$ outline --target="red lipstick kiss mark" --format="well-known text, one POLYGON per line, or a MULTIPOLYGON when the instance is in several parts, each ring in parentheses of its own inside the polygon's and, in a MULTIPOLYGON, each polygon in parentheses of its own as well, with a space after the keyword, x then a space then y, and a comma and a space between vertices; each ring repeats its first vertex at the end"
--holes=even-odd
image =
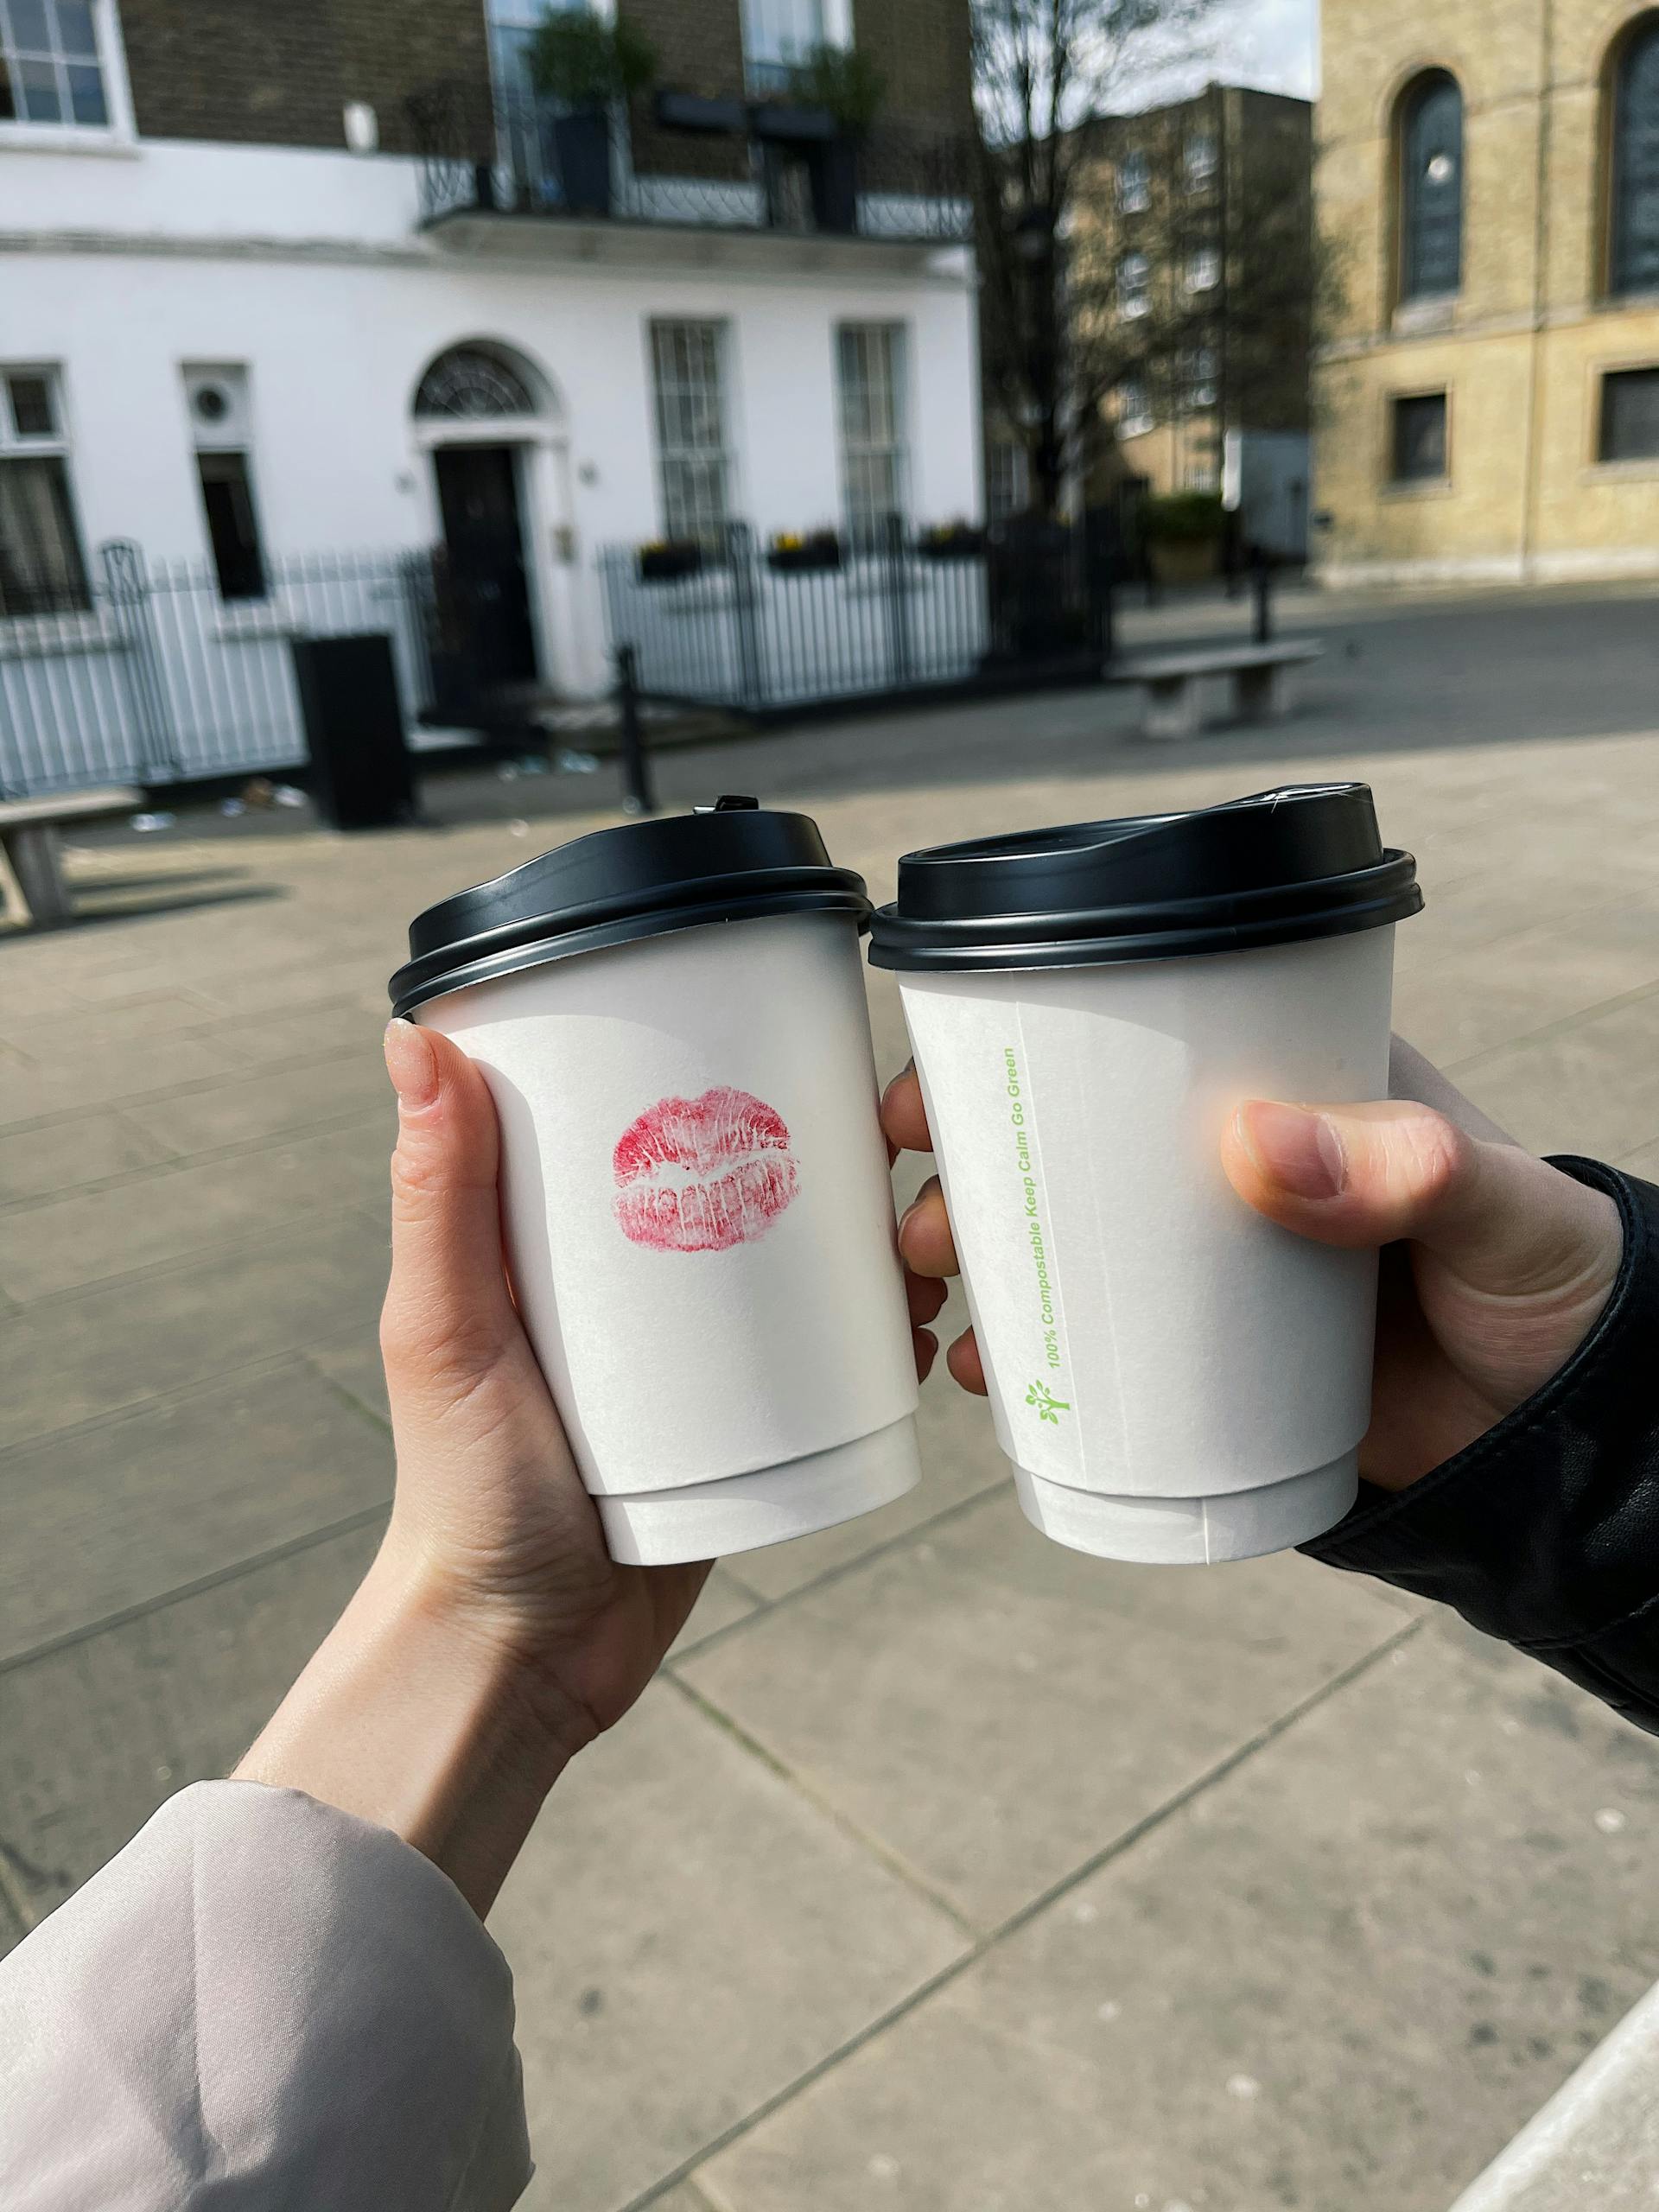
POLYGON ((613 1205, 619 1225, 632 1242, 661 1251, 723 1250, 763 1236, 796 1194, 798 1177, 785 1122, 773 1109, 748 1093, 722 1085, 691 1100, 671 1096, 645 1109, 624 1132, 615 1146, 613 1165, 619 1192, 613 1205))

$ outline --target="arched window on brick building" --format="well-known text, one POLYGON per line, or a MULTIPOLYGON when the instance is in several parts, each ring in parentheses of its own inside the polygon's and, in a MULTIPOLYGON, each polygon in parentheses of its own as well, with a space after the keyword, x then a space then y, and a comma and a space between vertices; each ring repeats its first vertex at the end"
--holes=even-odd
POLYGON ((1659 291, 1659 14, 1643 19, 1624 40, 1616 58, 1612 79, 1608 282, 1612 294, 1659 291))
POLYGON ((1399 293, 1402 303, 1455 295, 1461 277, 1463 205, 1463 99, 1457 80, 1446 71, 1433 70, 1419 76, 1404 90, 1398 111, 1399 206, 1400 214, 1399 293))

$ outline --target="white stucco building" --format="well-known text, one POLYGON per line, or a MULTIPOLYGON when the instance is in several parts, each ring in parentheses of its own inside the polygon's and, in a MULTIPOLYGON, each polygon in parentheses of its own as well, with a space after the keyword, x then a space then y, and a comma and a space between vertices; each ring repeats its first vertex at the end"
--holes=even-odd
MULTIPOLYGON (((289 556, 440 547, 499 674, 579 697, 609 680, 596 556, 601 547, 697 536, 740 517, 762 535, 831 526, 849 533, 890 505, 919 525, 981 511, 975 283, 965 199, 945 187, 938 120, 860 152, 855 197, 823 196, 817 120, 753 102, 802 41, 863 35, 849 3, 689 0, 657 11, 683 49, 703 17, 708 67, 606 119, 597 186, 512 74, 529 12, 518 0, 441 0, 465 46, 453 77, 425 82, 433 27, 422 10, 422 48, 393 0, 342 0, 338 48, 296 81, 295 56, 257 51, 238 0, 12 0, 0 27, 0 654, 97 620, 100 546, 133 540, 149 561, 201 563, 232 616, 253 623, 289 556), (181 82, 179 54, 194 22, 203 38, 232 38, 207 79, 181 82), (719 63, 736 29, 744 74, 721 88, 719 63)), ((908 10, 897 0, 878 14, 887 39, 908 10)))

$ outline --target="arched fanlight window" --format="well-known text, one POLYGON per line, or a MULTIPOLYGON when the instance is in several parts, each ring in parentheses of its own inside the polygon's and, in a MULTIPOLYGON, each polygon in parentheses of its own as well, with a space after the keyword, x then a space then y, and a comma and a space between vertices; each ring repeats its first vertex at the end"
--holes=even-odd
POLYGON ((1611 290, 1617 294, 1659 290, 1659 16, 1643 21, 1625 41, 1618 60, 1613 94, 1609 280, 1611 290))
POLYGON ((532 415, 538 410, 525 382, 505 360, 479 346, 458 346, 438 357, 421 380, 414 406, 416 416, 473 419, 532 415))
POLYGON ((1457 81, 1446 72, 1434 71, 1418 78, 1403 96, 1400 114, 1401 209, 1400 296, 1403 302, 1456 294, 1460 285, 1463 198, 1463 101, 1457 81))

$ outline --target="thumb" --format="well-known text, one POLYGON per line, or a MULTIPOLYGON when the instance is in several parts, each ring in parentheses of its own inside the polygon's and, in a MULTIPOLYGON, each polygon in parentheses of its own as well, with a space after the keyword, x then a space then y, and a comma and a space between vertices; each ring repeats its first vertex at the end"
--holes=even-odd
POLYGON ((1407 1238, 1427 1249, 1472 1288, 1500 1297, 1562 1287, 1605 1267, 1610 1239, 1615 1266, 1619 1246, 1618 1217, 1611 1199, 1513 1146, 1477 1140, 1427 1105, 1408 1100, 1324 1106, 1252 1100, 1241 1103, 1224 1140, 1223 1163, 1235 1188, 1255 1210, 1289 1230, 1324 1243, 1363 1249, 1407 1238))
POLYGON ((394 1396, 442 1402, 493 1362, 518 1332, 505 1274, 497 1188, 499 1141, 494 1106, 480 1071, 448 1039, 405 1020, 393 1020, 385 1033, 385 1058, 398 1103, 398 1138, 391 1165, 392 1268, 381 1329, 382 1350, 394 1396))

